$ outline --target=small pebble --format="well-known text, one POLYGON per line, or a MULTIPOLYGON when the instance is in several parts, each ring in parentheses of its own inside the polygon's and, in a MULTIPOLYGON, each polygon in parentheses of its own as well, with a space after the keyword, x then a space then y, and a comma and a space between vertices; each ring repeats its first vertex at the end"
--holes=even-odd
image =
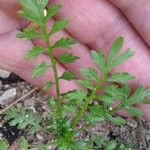
POLYGON ((2 105, 6 105, 12 102, 13 102, 16 97, 17 92, 16 89, 17 88, 11 88, 13 89, 6 90, 0 97, 0 104, 2 105))
POLYGON ((37 133, 36 136, 38 140, 43 140, 44 139, 42 135, 39 133, 37 133))
POLYGON ((4 90, 10 89, 8 88, 10 87, 9 84, 5 84, 7 85, 4 85, 4 90))
POLYGON ((137 126, 137 122, 135 120, 131 119, 127 119, 127 125, 128 125, 133 128, 136 128, 137 126))
POLYGON ((9 77, 11 72, 3 70, 4 69, 0 69, 0 77, 4 79, 9 77))

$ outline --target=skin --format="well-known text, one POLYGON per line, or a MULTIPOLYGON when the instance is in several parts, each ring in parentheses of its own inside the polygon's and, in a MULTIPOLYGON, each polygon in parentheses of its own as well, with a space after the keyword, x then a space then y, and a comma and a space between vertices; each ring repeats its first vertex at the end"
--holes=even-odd
MULTIPOLYGON (((92 67, 97 68, 97 67, 92 61, 90 55, 90 50, 93 49, 97 51, 101 48, 107 54, 110 47, 113 41, 120 36, 124 36, 125 42, 122 51, 126 50, 127 48, 131 48, 136 52, 135 56, 121 65, 116 68, 112 73, 120 71, 124 71, 129 72, 135 76, 136 76, 136 79, 130 83, 132 87, 136 87, 141 84, 145 85, 146 87, 150 87, 150 48, 149 50, 150 42, 150 4, 149 0, 137 0, 139 1, 131 0, 110 0, 106 1, 102 0, 52 0, 50 4, 59 3, 63 4, 63 7, 56 17, 49 21, 48 26, 50 28, 54 21, 60 18, 68 18, 71 20, 70 25, 66 30, 58 33, 53 37, 52 41, 55 41, 62 36, 75 37, 79 42, 75 45, 69 51, 81 58, 73 64, 66 65, 58 64, 58 71, 60 76, 66 69, 69 69, 75 73, 79 78, 80 76, 79 72, 80 68, 92 67)), ((44 45, 41 40, 29 41, 25 41, 16 38, 17 30, 21 28, 26 26, 25 21, 17 15, 17 11, 21 8, 17 0, 0 0, 0 67, 13 72, 32 84, 40 88, 48 81, 54 79, 52 70, 50 70, 41 78, 31 79, 32 69, 34 65, 40 63, 43 59, 49 63, 49 57, 45 54, 41 55, 37 60, 33 61, 26 61, 24 58, 25 53, 34 45, 44 45)), ((77 82, 73 81, 62 81, 60 82, 61 92, 78 88, 77 82)), ((150 120, 150 105, 139 105, 145 112, 145 119, 150 120)), ((58 57, 58 55, 66 50, 62 49, 60 50, 56 50, 55 56, 58 57)), ((55 90, 53 89, 48 92, 55 97, 55 90)))

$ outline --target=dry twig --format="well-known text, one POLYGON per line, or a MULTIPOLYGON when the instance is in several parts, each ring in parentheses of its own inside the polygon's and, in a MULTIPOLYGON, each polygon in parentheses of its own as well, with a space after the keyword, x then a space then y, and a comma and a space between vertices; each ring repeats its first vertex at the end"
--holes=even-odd
POLYGON ((38 89, 36 87, 34 88, 29 92, 21 97, 17 100, 12 103, 5 108, 0 111, 0 114, 2 114, 11 107, 13 106, 22 100, 26 98, 38 89))

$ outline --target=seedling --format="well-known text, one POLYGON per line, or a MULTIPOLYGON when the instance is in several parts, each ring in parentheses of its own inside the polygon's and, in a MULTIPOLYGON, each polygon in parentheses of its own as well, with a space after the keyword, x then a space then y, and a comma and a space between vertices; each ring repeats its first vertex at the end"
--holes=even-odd
MULTIPOLYGON (((77 80, 73 73, 69 69, 60 76, 58 74, 57 66, 56 62, 64 64, 65 63, 72 63, 80 58, 74 55, 70 52, 64 53, 59 56, 57 60, 54 56, 55 49, 64 48, 69 49, 72 45, 76 43, 75 39, 64 37, 61 38, 52 45, 51 38, 58 32, 64 29, 68 26, 69 22, 67 19, 56 20, 49 31, 47 28, 47 22, 54 16, 55 16, 61 7, 61 5, 59 4, 54 5, 47 9, 46 8, 49 0, 19 0, 23 8, 19 13, 19 14, 26 19, 39 27, 40 29, 28 28, 17 34, 17 38, 24 38, 28 40, 39 38, 45 42, 45 47, 35 46, 29 50, 26 55, 26 59, 33 60, 43 53, 48 53, 50 63, 48 63, 44 60, 39 64, 34 67, 32 77, 35 78, 43 75, 47 71, 52 68, 55 79, 54 81, 51 80, 42 88, 46 91, 54 87, 56 91, 56 98, 50 97, 49 96, 48 101, 50 108, 49 114, 44 121, 38 114, 31 111, 26 111, 23 107, 18 110, 13 107, 6 113, 5 120, 10 121, 10 125, 18 125, 18 128, 22 128, 26 127, 28 129, 28 133, 33 134, 39 130, 43 130, 54 136, 54 140, 45 144, 39 145, 36 149, 42 150, 47 148, 51 145, 55 145, 58 150, 83 150, 108 149, 112 150, 117 147, 121 150, 125 150, 126 149, 124 145, 117 146, 117 142, 113 140, 107 141, 103 140, 101 145, 97 143, 97 147, 91 144, 91 140, 78 140, 82 131, 89 126, 94 125, 104 120, 108 120, 118 125, 122 125, 126 123, 126 121, 123 117, 114 115, 118 111, 122 109, 134 117, 138 117, 144 115, 143 111, 136 107, 135 105, 140 103, 149 104, 150 100, 146 97, 150 96, 150 88, 145 88, 143 85, 138 87, 133 93, 128 81, 135 79, 135 77, 126 72, 120 72, 110 75, 111 71, 120 64, 134 55, 134 52, 130 49, 128 49, 124 52, 120 54, 120 50, 123 44, 123 37, 119 37, 111 46, 108 56, 106 56, 100 51, 92 51, 91 54, 93 60, 97 65, 101 71, 101 75, 98 74, 98 71, 92 68, 81 69, 82 80, 77 80), (65 93, 60 93, 60 80, 76 80, 85 90, 79 89, 65 93), (116 100, 120 100, 120 103, 114 107, 111 106, 116 100), (101 95, 96 93, 100 90, 104 92, 101 95), (44 129, 40 126, 41 122, 45 124, 44 129), (92 104, 96 100, 97 105, 92 104), (83 124, 79 126, 81 119, 83 124), (109 85, 104 83, 109 82, 109 85)), ((21 139, 21 144, 24 148, 26 150, 30 149, 28 142, 23 136, 21 139)))

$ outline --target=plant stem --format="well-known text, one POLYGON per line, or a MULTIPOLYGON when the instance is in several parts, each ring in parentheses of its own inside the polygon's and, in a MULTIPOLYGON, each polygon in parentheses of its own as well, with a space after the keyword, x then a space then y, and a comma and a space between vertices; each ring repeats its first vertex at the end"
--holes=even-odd
POLYGON ((88 108, 88 106, 94 99, 96 95, 97 90, 99 90, 102 86, 105 80, 106 80, 107 74, 108 73, 104 73, 98 82, 95 88, 92 92, 90 96, 91 97, 89 97, 84 101, 86 101, 84 105, 82 106, 80 111, 79 111, 72 124, 71 123, 71 128, 75 128, 75 127, 81 118, 88 108))
POLYGON ((46 28, 46 24, 44 24, 42 28, 42 31, 44 35, 43 39, 45 40, 46 45, 48 49, 48 54, 50 58, 52 65, 53 72, 55 80, 56 92, 56 97, 59 101, 60 94, 59 83, 59 79, 57 70, 56 61, 54 57, 53 50, 53 49, 49 41, 49 36, 48 32, 46 28))
POLYGON ((56 95, 56 99, 58 100, 56 108, 54 112, 55 112, 54 115, 55 113, 54 118, 56 119, 61 113, 62 105, 62 101, 60 97, 60 92, 59 79, 57 69, 56 59, 54 57, 54 50, 51 45, 49 41, 49 36, 48 32, 46 28, 46 25, 43 25, 42 30, 44 35, 43 38, 44 39, 48 50, 48 54, 51 61, 53 72, 55 80, 56 95))

